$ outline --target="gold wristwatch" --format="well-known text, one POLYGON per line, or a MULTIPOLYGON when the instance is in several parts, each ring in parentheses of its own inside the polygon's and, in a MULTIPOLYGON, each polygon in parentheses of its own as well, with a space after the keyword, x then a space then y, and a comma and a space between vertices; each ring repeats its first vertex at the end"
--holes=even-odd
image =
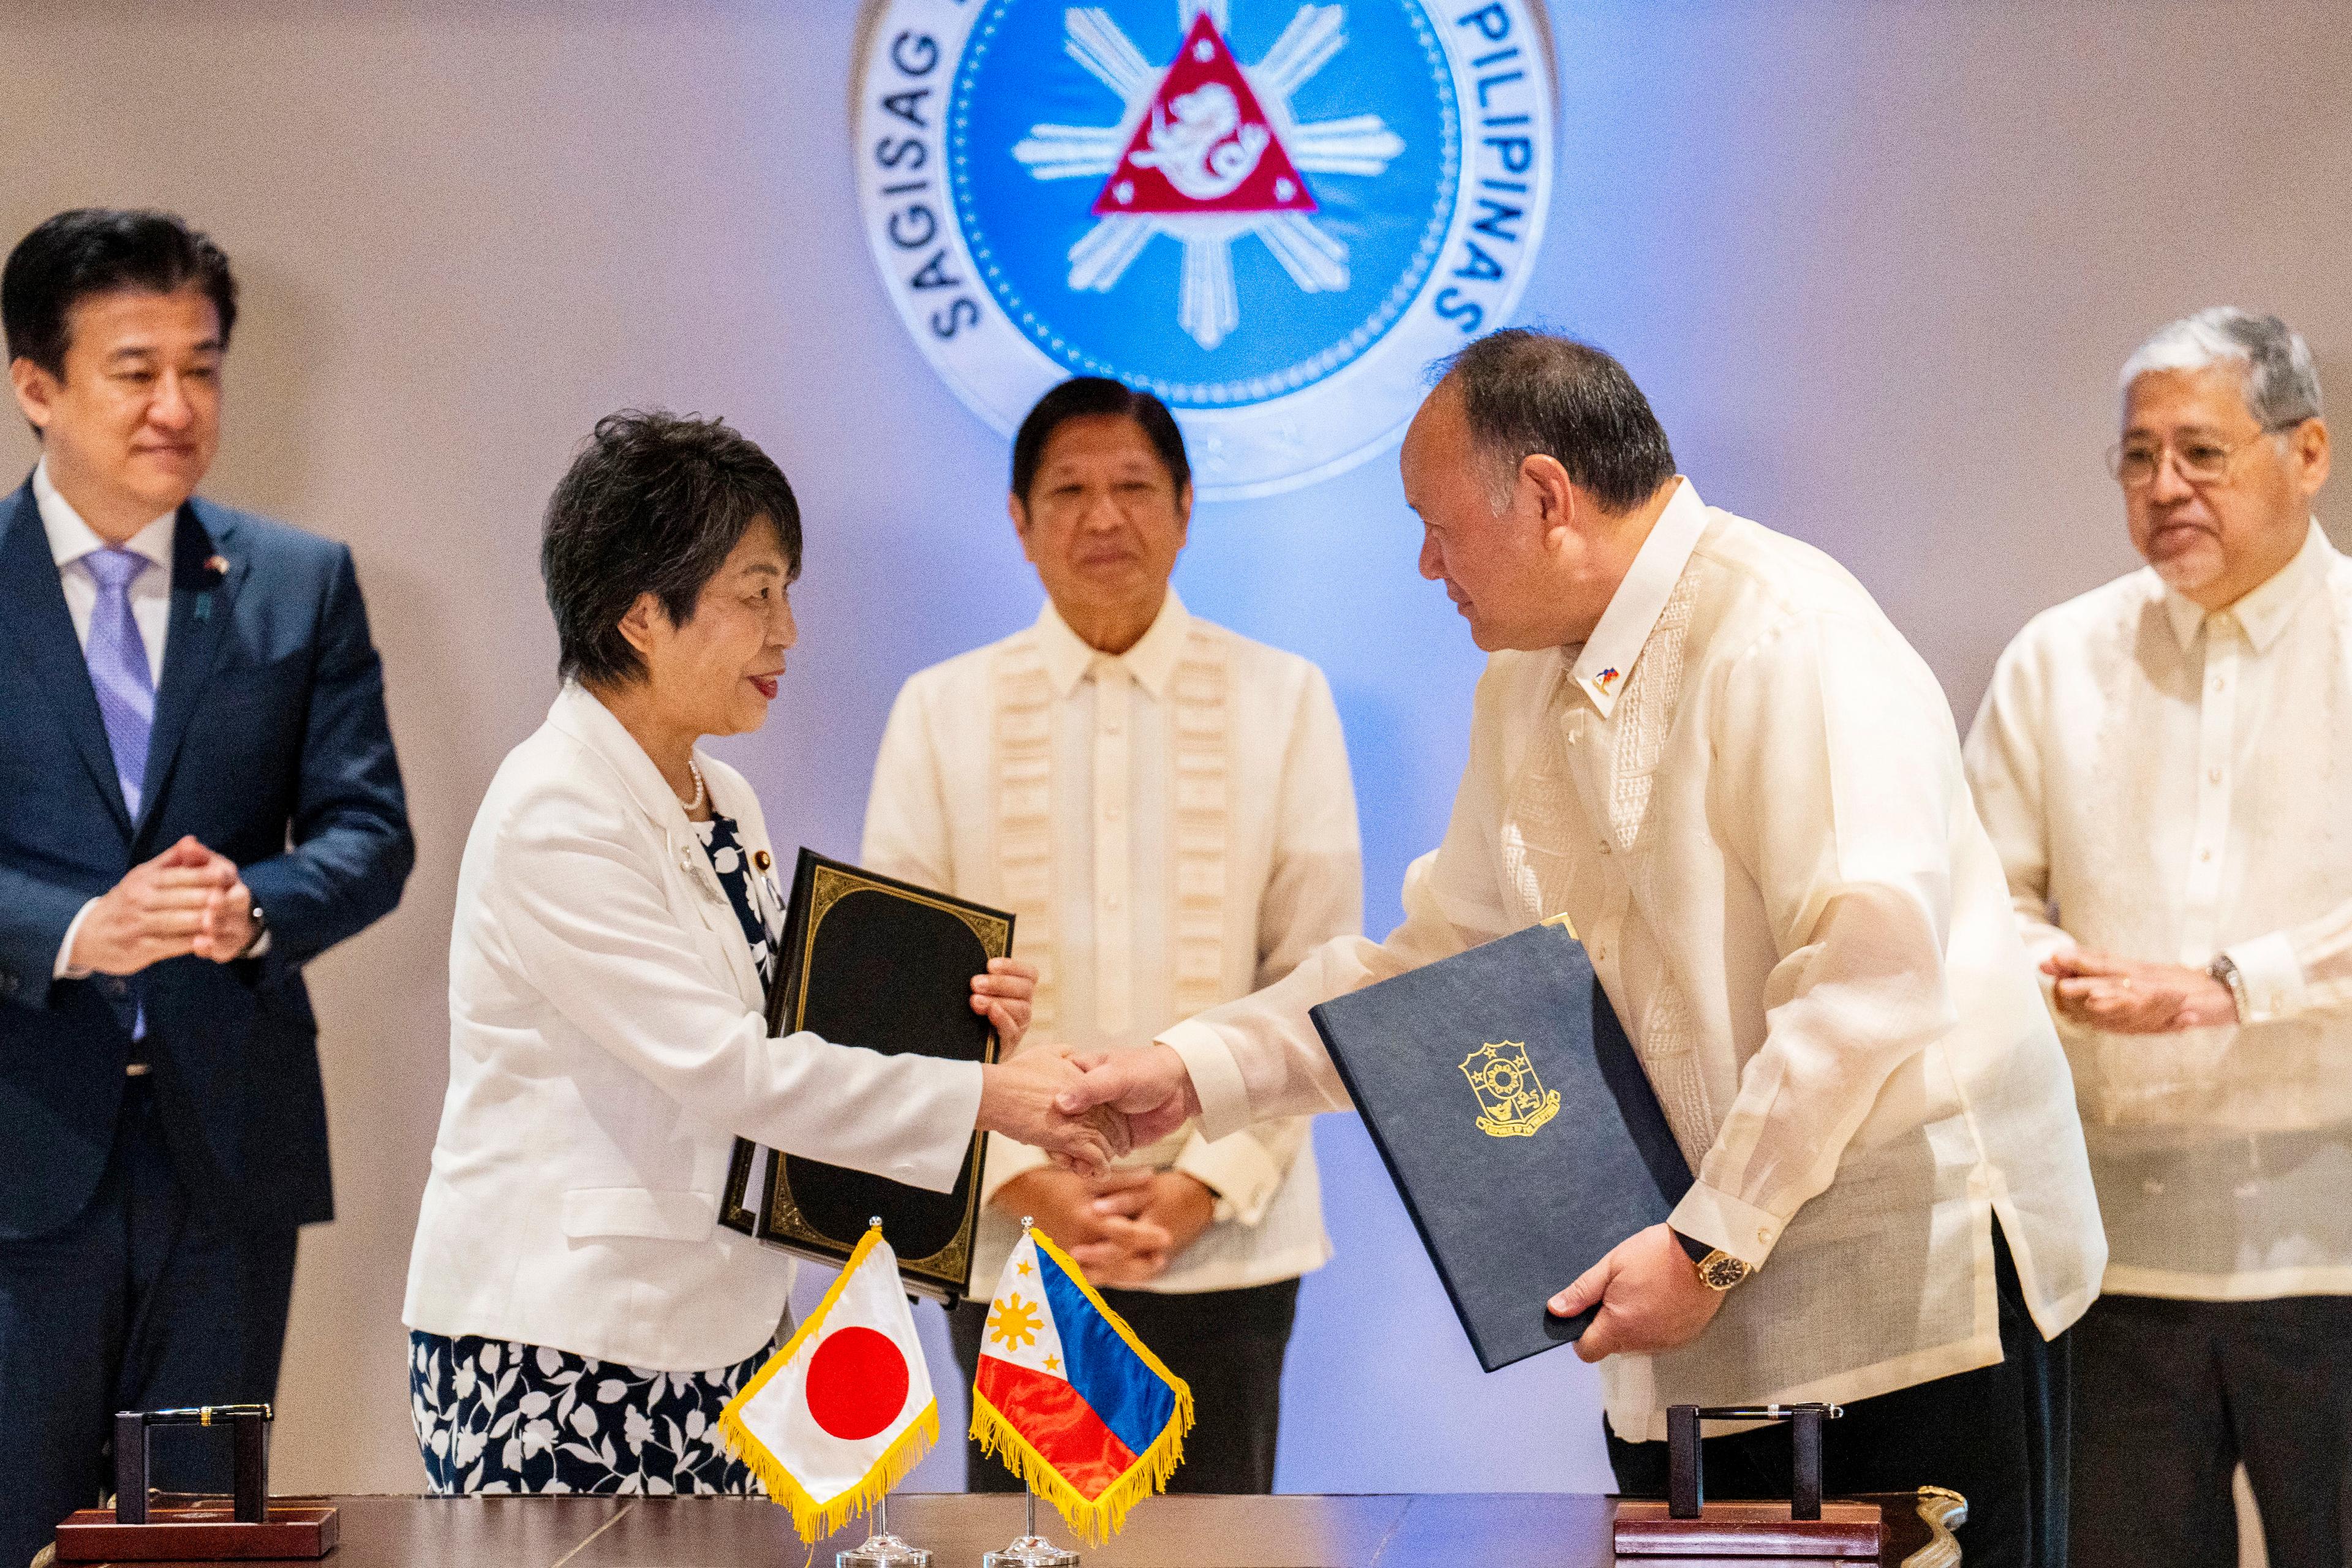
POLYGON ((1709 1289, 1720 1293, 1727 1290, 1745 1280, 1754 1270, 1751 1265, 1727 1253, 1675 1231, 1675 1237, 1694 1261, 1699 1281, 1709 1289))

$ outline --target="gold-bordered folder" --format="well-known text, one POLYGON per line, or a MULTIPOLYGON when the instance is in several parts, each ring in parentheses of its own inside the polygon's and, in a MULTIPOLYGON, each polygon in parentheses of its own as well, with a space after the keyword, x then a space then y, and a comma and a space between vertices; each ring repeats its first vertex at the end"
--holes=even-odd
MULTIPOLYGON (((772 1037, 806 1030, 835 1043, 985 1063, 996 1061, 1001 1044, 991 1023, 970 1008, 970 982, 994 957, 1010 956, 1014 916, 801 849, 767 1011, 772 1037)), ((837 1266, 845 1262, 875 1215, 880 1215, 908 1287, 952 1303, 969 1295, 986 1139, 974 1133, 955 1187, 944 1194, 736 1141, 719 1222, 780 1248, 837 1266)))

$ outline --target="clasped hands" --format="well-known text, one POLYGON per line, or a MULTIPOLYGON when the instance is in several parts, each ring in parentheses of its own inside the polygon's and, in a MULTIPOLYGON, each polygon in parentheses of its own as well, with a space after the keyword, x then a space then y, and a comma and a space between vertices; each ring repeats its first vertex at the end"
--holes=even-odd
POLYGON ((131 869, 116 886, 95 900, 75 933, 66 963, 73 971, 128 976, 168 959, 190 955, 225 963, 243 954, 253 941, 252 898, 234 862, 186 836, 154 858, 131 869))
POLYGON ((2203 969, 2125 959, 2095 950, 2076 948, 2051 955, 2041 967, 2052 978, 2054 1004, 2061 1014, 2076 1024, 2114 1034, 2156 1034, 2231 1024, 2238 1018, 2230 987, 2203 969))
POLYGON ((1096 1284, 1123 1288, 1140 1287, 1160 1275, 1213 1223, 1215 1196, 1204 1184, 1185 1173, 1143 1167, 1115 1167, 1096 1177, 1049 1167, 1026 1172, 1007 1181, 992 1197, 994 1206, 1009 1215, 1029 1218, 1075 1259, 1096 1284))

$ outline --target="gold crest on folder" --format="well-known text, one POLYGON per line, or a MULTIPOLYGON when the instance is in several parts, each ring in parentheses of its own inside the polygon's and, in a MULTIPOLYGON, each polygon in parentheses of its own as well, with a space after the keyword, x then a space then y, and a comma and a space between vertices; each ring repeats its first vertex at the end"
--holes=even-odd
POLYGON ((1531 1135, 1557 1115, 1560 1099, 1558 1090, 1547 1091, 1527 1055, 1524 1042, 1507 1042, 1485 1044, 1459 1064, 1483 1110, 1475 1125, 1491 1137, 1524 1137, 1531 1135))

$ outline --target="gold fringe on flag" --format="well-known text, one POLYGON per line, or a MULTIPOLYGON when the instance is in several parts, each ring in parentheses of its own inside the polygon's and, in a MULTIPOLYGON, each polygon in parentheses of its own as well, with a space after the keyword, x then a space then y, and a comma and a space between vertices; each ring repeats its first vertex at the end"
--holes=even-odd
POLYGON ((1161 1490, 1182 1460, 1182 1438, 1194 1421, 1193 1401, 1188 1384, 1166 1367, 1096 1291, 1080 1268, 1044 1235, 1032 1229, 1029 1233, 1038 1248, 1053 1259, 1149 1369, 1169 1384, 1175 1399, 1171 1416, 1160 1433, 1122 1476, 1097 1498, 1088 1500, 973 1386, 971 1436, 1057 1510, 1072 1531, 1089 1544, 1101 1545, 1122 1529, 1128 1511, 1136 1504, 1161 1490))
POLYGON ((797 1329, 793 1337, 726 1405, 717 1424, 727 1453, 744 1463, 775 1501, 789 1509, 801 1539, 812 1544, 869 1510, 911 1472, 939 1438, 939 1422, 936 1397, 877 1460, 856 1485, 829 1500, 816 1500, 743 1423, 740 1411, 824 1324, 845 1285, 882 1236, 877 1226, 864 1237, 813 1313, 797 1329))

